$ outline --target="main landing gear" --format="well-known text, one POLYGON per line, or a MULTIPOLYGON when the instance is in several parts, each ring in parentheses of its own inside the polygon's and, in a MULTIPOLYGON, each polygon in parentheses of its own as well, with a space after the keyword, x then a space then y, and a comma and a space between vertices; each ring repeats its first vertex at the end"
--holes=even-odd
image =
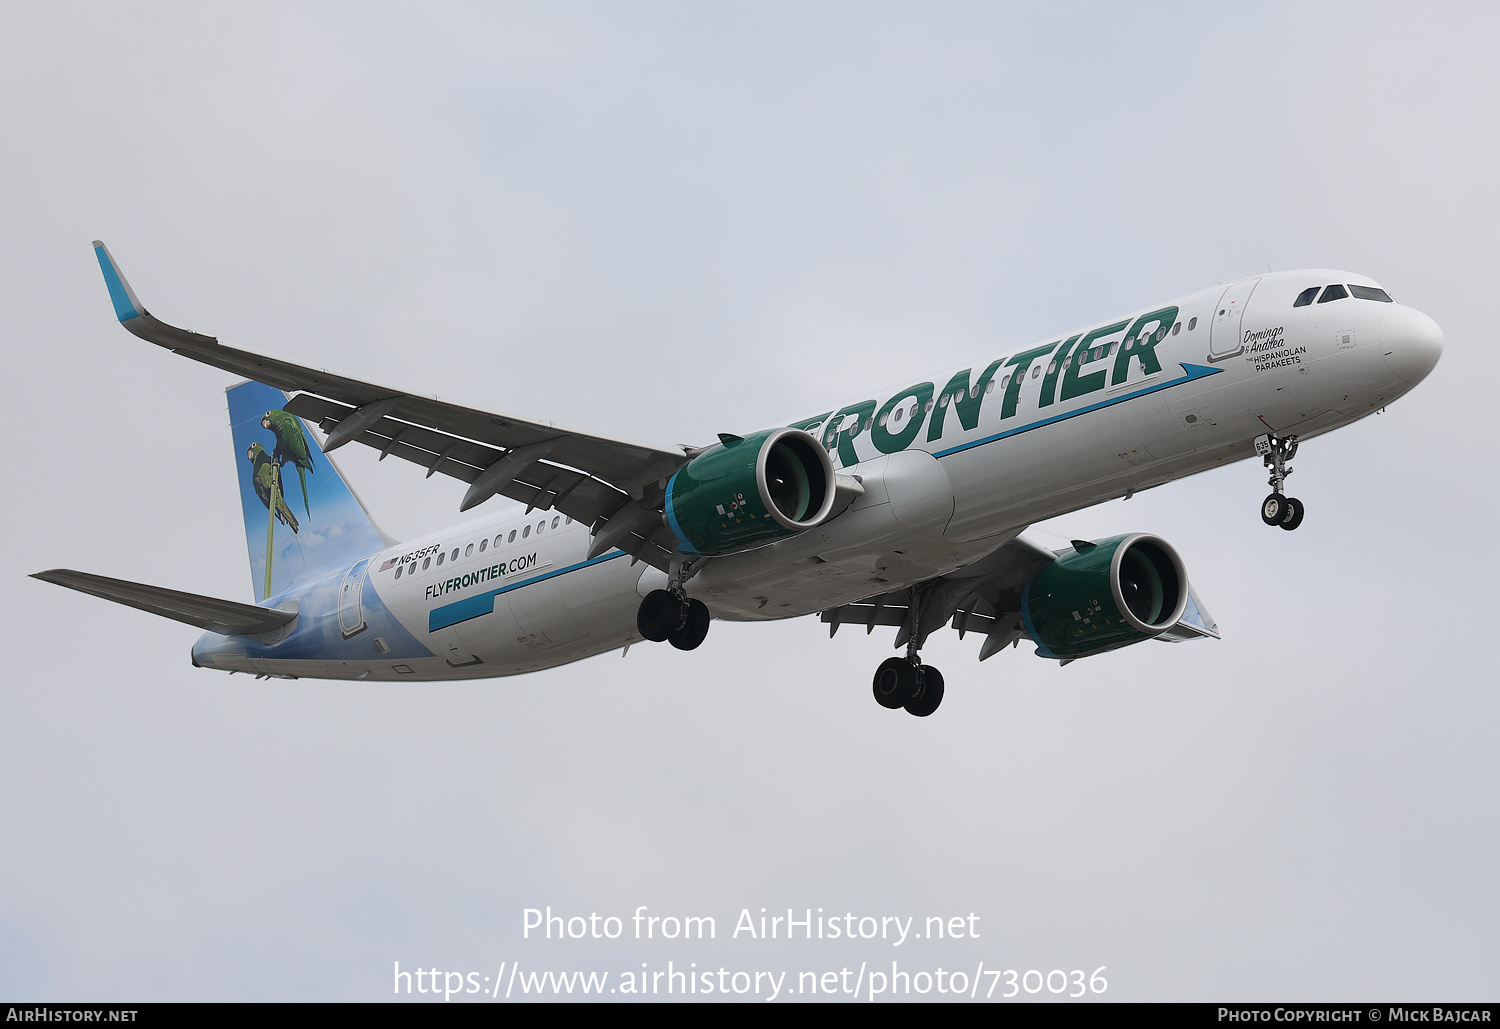
POLYGON ((711 615, 707 607, 701 601, 685 596, 684 584, 697 568, 692 562, 674 560, 668 581, 668 588, 651 591, 642 601, 637 612, 637 628, 642 637, 653 642, 669 641, 676 649, 686 651, 696 649, 704 640, 709 629, 711 615))
POLYGON ((1302 522, 1305 510, 1301 501, 1284 495, 1284 481, 1293 471, 1288 462, 1295 456, 1297 449, 1297 436, 1282 438, 1266 433, 1255 440, 1256 451, 1263 456, 1265 466, 1271 469, 1269 483, 1274 491, 1263 500, 1261 511, 1262 520, 1269 526, 1278 526, 1287 531, 1295 530, 1302 522))
POLYGON ((876 701, 883 707, 890 709, 904 708, 908 713, 918 717, 925 717, 935 712, 943 699, 944 691, 944 678, 936 667, 922 664, 913 657, 892 657, 883 662, 876 671, 873 683, 873 693, 876 701))
POLYGON ((919 585, 913 587, 908 609, 907 656, 889 658, 878 667, 873 680, 873 694, 877 703, 888 709, 904 708, 909 714, 919 717, 929 716, 937 710, 944 696, 944 678, 936 667, 922 664, 918 655, 922 638, 920 632, 921 614, 930 590, 919 585))

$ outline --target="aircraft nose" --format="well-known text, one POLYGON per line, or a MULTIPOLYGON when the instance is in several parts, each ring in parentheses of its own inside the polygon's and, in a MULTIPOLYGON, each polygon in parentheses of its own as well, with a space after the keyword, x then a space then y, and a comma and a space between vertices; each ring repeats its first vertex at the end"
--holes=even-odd
POLYGON ((1444 339, 1442 331, 1433 319, 1412 308, 1397 306, 1382 314, 1380 336, 1387 363, 1395 375, 1407 383, 1414 384, 1426 377, 1436 365, 1443 351, 1444 339))

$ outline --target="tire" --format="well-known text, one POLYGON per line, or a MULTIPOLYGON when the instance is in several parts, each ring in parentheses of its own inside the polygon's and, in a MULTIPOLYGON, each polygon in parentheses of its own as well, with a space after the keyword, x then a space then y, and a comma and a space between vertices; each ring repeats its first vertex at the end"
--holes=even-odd
POLYGON ((1305 512, 1305 508, 1301 501, 1294 498, 1287 498, 1286 503, 1287 510, 1279 524, 1283 530, 1291 531, 1296 529, 1302 522, 1305 512))
POLYGON ((917 695, 908 700, 904 707, 909 714, 918 717, 926 717, 934 713, 941 704, 944 694, 944 680, 942 674, 934 666, 926 665, 920 669, 919 678, 921 682, 917 695))
POLYGON ((894 710, 903 707, 911 697, 916 687, 916 668, 906 658, 892 657, 883 662, 878 668, 875 674, 872 687, 875 700, 883 707, 894 710))
POLYGON ((637 628, 642 637, 653 642, 661 642, 667 640, 671 631, 683 623, 683 612, 677 599, 667 590, 654 590, 643 599, 638 609, 637 618, 637 628))
POLYGON ((1287 498, 1278 493, 1272 493, 1266 497, 1262 504, 1261 511, 1261 516, 1264 523, 1269 526, 1279 525, 1287 512, 1287 498))
POLYGON ((672 646, 679 650, 688 651, 696 649, 704 640, 710 627, 711 614, 705 604, 695 599, 688 599, 686 603, 686 617, 682 626, 669 632, 668 639, 672 646))

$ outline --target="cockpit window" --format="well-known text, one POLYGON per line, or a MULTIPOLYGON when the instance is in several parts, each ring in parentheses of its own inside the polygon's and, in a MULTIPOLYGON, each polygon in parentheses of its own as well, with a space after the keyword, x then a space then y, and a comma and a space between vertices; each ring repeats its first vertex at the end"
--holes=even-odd
POLYGON ((1394 302, 1384 290, 1378 288, 1351 284, 1349 287, 1350 291, 1355 298, 1390 303, 1394 302))
POLYGON ((1340 284, 1333 284, 1326 287, 1318 300, 1320 304, 1348 297, 1348 292, 1344 286, 1340 284))
POLYGON ((1299 294, 1293 304, 1294 308, 1310 305, 1319 291, 1320 287, 1314 286, 1306 289, 1299 294))

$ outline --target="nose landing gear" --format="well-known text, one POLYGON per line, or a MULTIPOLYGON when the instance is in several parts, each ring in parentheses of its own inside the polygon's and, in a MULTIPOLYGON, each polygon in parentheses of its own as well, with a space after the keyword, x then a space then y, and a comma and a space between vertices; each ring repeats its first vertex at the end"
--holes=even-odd
POLYGON ((1268 481, 1274 491, 1263 500, 1261 511, 1262 522, 1270 526, 1278 526, 1287 531, 1295 530, 1302 522, 1305 510, 1301 501, 1284 495, 1284 482, 1293 470, 1288 462, 1295 456, 1297 449, 1297 436, 1282 438, 1269 434, 1263 434, 1254 441, 1256 451, 1263 456, 1265 466, 1272 470, 1268 481))
POLYGON ((907 656, 889 658, 880 665, 875 674, 872 687, 875 701, 887 709, 903 708, 914 717, 926 717, 934 713, 941 703, 944 695, 944 678, 936 667, 922 664, 918 655, 923 634, 919 632, 922 610, 931 592, 914 585, 908 610, 907 643, 907 656))

